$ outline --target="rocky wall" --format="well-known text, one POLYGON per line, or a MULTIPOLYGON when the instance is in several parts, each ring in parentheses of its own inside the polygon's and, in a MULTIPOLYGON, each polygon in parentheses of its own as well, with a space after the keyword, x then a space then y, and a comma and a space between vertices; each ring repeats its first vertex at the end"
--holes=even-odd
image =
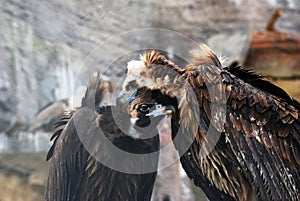
MULTIPOLYGON (((248 43, 248 29, 263 29, 269 16, 275 8, 282 8, 284 13, 277 26, 281 29, 291 32, 300 32, 300 3, 296 0, 226 0, 222 1, 212 0, 189 0, 183 1, 161 0, 133 1, 128 0, 122 1, 73 1, 69 0, 63 1, 56 0, 46 1, 22 0, 1 0, 0 7, 1 28, 0 33, 0 115, 0 132, 4 130, 16 121, 21 121, 27 123, 31 121, 38 110, 51 101, 68 97, 72 95, 78 74, 82 68, 83 63, 90 52, 107 40, 121 33, 137 29, 152 28, 159 28, 171 30, 180 33, 197 42, 203 41, 207 43, 219 54, 229 57, 229 60, 241 58, 248 43)), ((104 55, 91 54, 87 66, 104 71, 114 78, 123 75, 126 70, 125 66, 107 69, 100 59, 114 60, 117 54, 127 52, 129 46, 135 49, 141 48, 138 37, 147 37, 148 44, 162 43, 171 53, 173 47, 168 47, 169 41, 161 41, 159 34, 127 37, 110 41, 104 55)), ((178 42, 178 48, 186 45, 178 42)))

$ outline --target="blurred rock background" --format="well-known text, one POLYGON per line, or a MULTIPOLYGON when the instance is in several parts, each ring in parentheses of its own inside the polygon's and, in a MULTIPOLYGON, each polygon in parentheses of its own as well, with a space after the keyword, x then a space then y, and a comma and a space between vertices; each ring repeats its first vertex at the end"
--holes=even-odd
MULTIPOLYGON (((126 71, 126 63, 130 57, 115 62, 119 57, 135 51, 157 45, 170 54, 177 54, 188 60, 188 49, 195 45, 181 40, 170 41, 160 34, 162 30, 155 29, 124 34, 122 33, 138 29, 155 28, 171 30, 183 35, 196 42, 205 42, 219 55, 228 56, 228 63, 234 60, 243 61, 247 52, 251 38, 249 34, 251 30, 264 30, 267 22, 273 11, 277 8, 283 9, 283 14, 276 24, 277 29, 286 32, 300 34, 300 2, 296 0, 193 0, 178 1, 164 0, 130 1, 132 0, 116 1, 107 0, 99 1, 75 1, 67 0, 63 1, 55 0, 46 1, 22 0, 0 0, 0 143, 0 201, 21 200, 35 201, 42 200, 42 196, 47 172, 47 164, 44 160, 45 152, 49 147, 49 133, 31 129, 41 108, 54 101, 73 97, 75 93, 83 94, 81 86, 86 84, 88 76, 94 71, 99 70, 111 78, 114 83, 118 83, 126 71), (113 61, 116 65, 110 66, 113 61)), ((179 171, 180 167, 177 163, 169 167, 174 170, 160 171, 160 177, 170 179, 169 186, 163 187, 162 180, 158 180, 154 200, 187 200, 191 201, 205 200, 198 189, 194 189, 192 185, 183 174, 172 176, 172 172, 179 171)), ((300 81, 295 81, 286 83, 282 80, 283 85, 289 89, 291 94, 299 95, 300 81)), ((64 105, 60 108, 66 108, 76 104, 72 100, 64 105)), ((177 37, 166 31, 172 39, 177 37)), ((171 152, 167 157, 173 157, 171 152)))

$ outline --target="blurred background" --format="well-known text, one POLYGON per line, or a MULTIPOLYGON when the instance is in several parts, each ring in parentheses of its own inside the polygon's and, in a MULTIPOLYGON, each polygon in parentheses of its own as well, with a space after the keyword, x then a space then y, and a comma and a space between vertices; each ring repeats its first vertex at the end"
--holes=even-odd
MULTIPOLYGON (((80 101, 74 101, 74 95, 80 100, 89 75, 98 70, 104 73, 113 83, 117 83, 126 74, 126 63, 130 57, 122 58, 117 65, 109 66, 109 62, 113 61, 132 50, 144 49, 154 44, 163 46, 171 58, 176 57, 175 53, 187 57, 189 46, 184 40, 172 41, 167 40, 160 34, 162 29, 171 30, 196 42, 205 42, 218 54, 227 57, 226 65, 236 61, 267 75, 276 83, 288 91, 290 95, 300 101, 300 0, 187 0, 183 1, 163 0, 131 1, 132 0, 117 1, 105 0, 101 1, 65 0, 36 1, 32 0, 0 0, 0 167, 0 201, 42 201, 48 170, 48 164, 45 160, 45 155, 51 144, 49 140, 53 124, 64 110, 78 105, 80 101), (157 32, 153 29, 150 34, 133 34, 127 33, 123 38, 117 35, 133 30, 146 28, 160 28, 157 32), (283 12, 274 25, 266 28, 270 18, 277 8, 283 12)), ((177 162, 158 173, 153 200, 158 201, 195 201, 206 200, 200 189, 195 188, 177 162)), ((162 147, 170 142, 168 122, 160 127, 162 147)), ((174 149, 161 154, 160 165, 174 157, 174 149)), ((181 64, 189 61, 177 61, 181 64)), ((276 13, 273 18, 275 23, 276 13)))

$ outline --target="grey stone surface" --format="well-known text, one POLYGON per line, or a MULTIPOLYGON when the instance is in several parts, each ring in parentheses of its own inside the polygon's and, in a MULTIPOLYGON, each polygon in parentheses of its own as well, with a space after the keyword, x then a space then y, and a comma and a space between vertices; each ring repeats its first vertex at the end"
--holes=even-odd
POLYGON ((16 119, 15 108, 16 104, 14 95, 16 95, 12 92, 14 91, 14 85, 12 66, 11 59, 9 53, 4 49, 0 49, 0 73, 1 71, 0 78, 0 115, 1 113, 0 120, 0 132, 2 132, 8 128, 12 122, 16 119))

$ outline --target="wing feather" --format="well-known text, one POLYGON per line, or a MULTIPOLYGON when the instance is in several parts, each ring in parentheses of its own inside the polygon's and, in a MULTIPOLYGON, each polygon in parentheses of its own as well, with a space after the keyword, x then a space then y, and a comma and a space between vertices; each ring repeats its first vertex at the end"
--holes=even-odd
MULTIPOLYGON (((92 141, 91 139, 97 127, 96 116, 93 111, 98 107, 109 94, 110 90, 110 83, 100 79, 102 75, 98 73, 97 76, 92 76, 89 81, 88 87, 85 96, 82 101, 82 106, 87 106, 91 109, 85 108, 78 108, 72 111, 66 111, 61 118, 59 122, 56 123, 54 133, 50 139, 54 141, 47 155, 46 159, 51 160, 45 196, 45 200, 57 200, 62 201, 66 200, 71 201, 86 199, 91 200, 95 199, 93 192, 97 189, 95 185, 90 185, 89 190, 92 193, 86 194, 86 198, 81 198, 79 195, 83 185, 87 185, 86 175, 88 167, 95 169, 97 162, 84 147, 75 127, 79 125, 74 122, 81 118, 80 129, 86 131, 85 136, 92 141)), ((99 148, 99 144, 94 144, 95 148, 99 148)))
MULTIPOLYGON (((299 132, 299 108, 294 107, 298 104, 291 105, 284 99, 277 97, 249 84, 225 71, 220 72, 220 68, 212 66, 200 66, 195 68, 201 78, 196 78, 197 80, 202 79, 207 87, 216 83, 216 78, 221 76, 223 84, 223 88, 226 92, 227 102, 227 106, 225 127, 226 129, 225 133, 229 141, 230 147, 244 171, 246 176, 260 194, 260 198, 264 200, 299 200, 300 179, 299 176, 300 169, 299 156, 300 151, 299 132), (215 79, 211 72, 215 72, 215 79)), ((216 95, 215 92, 208 95, 199 95, 203 107, 202 111, 206 114, 200 114, 207 124, 217 121, 211 113, 210 109, 212 100, 209 96, 216 95)), ((208 90, 196 83, 191 83, 194 89, 201 88, 204 90, 203 94, 207 94, 208 90)))
MULTIPOLYGON (((89 154, 82 144, 82 143, 77 133, 76 128, 74 122, 74 117, 79 118, 87 118, 85 113, 83 113, 80 108, 70 119, 68 124, 66 126, 61 132, 56 140, 51 159, 49 174, 47 185, 46 196, 45 200, 61 200, 59 201, 68 200, 79 200, 75 192, 79 192, 83 182, 82 178, 84 177, 85 173, 86 166, 93 162, 87 160, 89 156, 89 154)), ((93 125, 86 125, 88 129, 93 125)), ((92 188, 94 187, 90 186, 92 188)))

